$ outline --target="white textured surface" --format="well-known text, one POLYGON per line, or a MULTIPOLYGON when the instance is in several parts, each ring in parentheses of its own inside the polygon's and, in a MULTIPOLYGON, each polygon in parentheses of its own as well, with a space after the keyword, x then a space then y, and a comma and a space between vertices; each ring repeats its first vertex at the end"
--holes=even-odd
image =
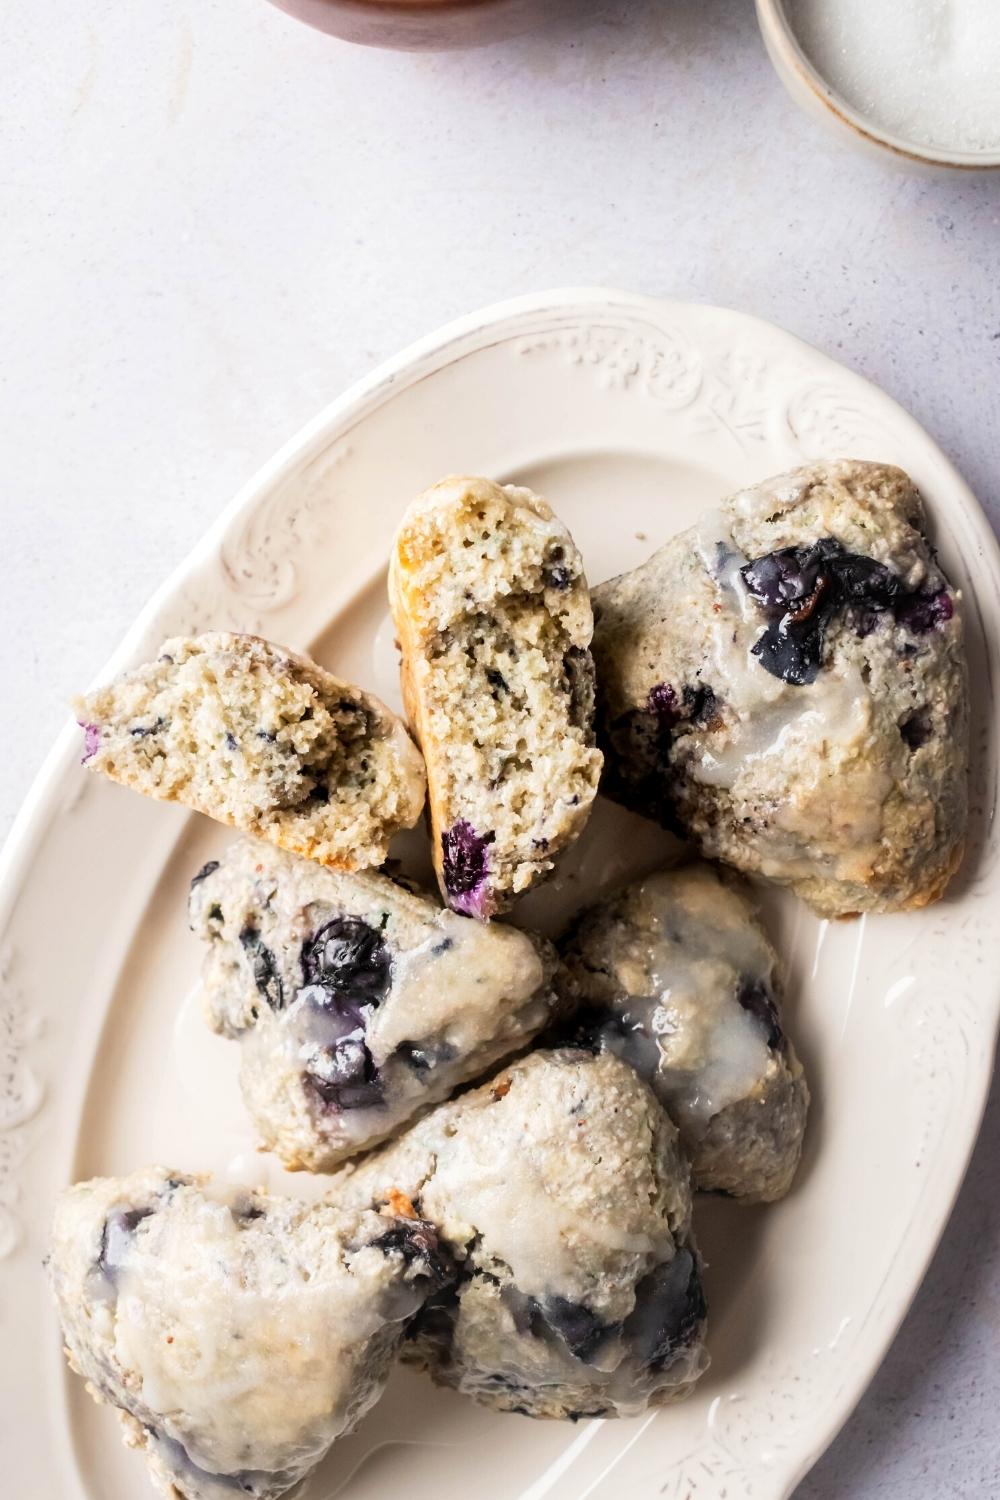
MULTIPOLYGON (((0 59, 0 177, 6 219, 0 246, 6 586, 3 592, 5 769, 0 815, 6 828, 75 688, 89 680, 164 571, 179 560, 234 488, 330 395, 410 339, 474 305, 551 284, 601 282, 746 308, 779 321, 874 378, 912 410, 953 457, 999 521, 1000 173, 990 179, 909 180, 830 144, 785 98, 764 57, 747 0, 635 0, 590 29, 471 54, 416 58, 355 51, 309 33, 257 0, 56 0, 9 9, 0 59)), ((994 1188, 1000 1129, 998 1098, 950 1229, 924 1289, 877 1381, 847 1431, 799 1491, 800 1500, 919 1500, 1000 1492, 1000 1213, 994 1188)))

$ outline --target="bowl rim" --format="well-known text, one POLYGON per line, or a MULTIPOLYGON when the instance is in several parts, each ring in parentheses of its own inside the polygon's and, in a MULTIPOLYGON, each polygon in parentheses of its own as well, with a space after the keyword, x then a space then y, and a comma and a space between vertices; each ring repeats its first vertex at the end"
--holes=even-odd
POLYGON ((782 65, 811 91, 821 105, 842 125, 865 141, 904 162, 963 171, 991 171, 1000 169, 1000 149, 978 152, 921 145, 901 135, 880 128, 869 118, 853 107, 837 92, 805 53, 786 11, 784 0, 756 0, 758 22, 765 40, 778 51, 778 58, 771 57, 780 75, 782 65))

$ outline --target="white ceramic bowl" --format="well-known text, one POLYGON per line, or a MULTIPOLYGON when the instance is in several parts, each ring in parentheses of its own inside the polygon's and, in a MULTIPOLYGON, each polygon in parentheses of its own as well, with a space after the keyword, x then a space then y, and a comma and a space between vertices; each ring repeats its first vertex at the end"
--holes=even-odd
POLYGON ((833 131, 841 140, 904 170, 938 175, 948 171, 983 172, 1000 169, 1000 152, 937 148, 912 141, 884 129, 857 111, 830 86, 805 54, 790 23, 782 0, 756 0, 758 20, 767 51, 779 76, 793 100, 808 114, 833 131))

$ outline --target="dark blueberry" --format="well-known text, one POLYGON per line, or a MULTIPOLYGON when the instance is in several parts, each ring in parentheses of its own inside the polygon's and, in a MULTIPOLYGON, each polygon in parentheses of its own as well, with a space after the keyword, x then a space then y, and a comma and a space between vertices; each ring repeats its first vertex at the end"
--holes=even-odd
POLYGON ((437 1288, 442 1288, 455 1280, 456 1270, 454 1263, 446 1247, 442 1245, 433 1226, 422 1220, 398 1220, 389 1230, 372 1243, 385 1253, 400 1252, 408 1264, 416 1264, 423 1274, 428 1277, 437 1288))
POLYGON ((427 1042, 417 1043, 407 1041, 399 1044, 395 1050, 394 1055, 420 1075, 426 1073, 443 1063, 452 1060, 455 1055, 455 1049, 450 1043, 443 1041, 432 1043, 427 1042))
POLYGON ((608 1326, 601 1322, 592 1311, 583 1305, 559 1296, 550 1296, 541 1301, 541 1312, 546 1322, 562 1339, 575 1357, 585 1362, 594 1354, 609 1332, 608 1326))
POLYGON ((906 628, 916 634, 925 634, 938 624, 946 622, 951 619, 954 613, 953 599, 945 588, 935 593, 912 595, 900 602, 895 608, 896 620, 906 628))
POLYGON ((468 821, 460 820, 441 835, 445 886, 453 906, 469 915, 482 915, 488 875, 488 846, 495 841, 495 833, 490 831, 480 836, 468 821))
POLYGON ((449 951, 453 948, 454 944, 452 939, 446 936, 433 946, 431 951, 433 955, 437 956, 449 951))
POLYGON ((654 1369, 663 1365, 676 1353, 696 1340, 707 1313, 707 1309, 697 1260, 690 1249, 679 1249, 674 1258, 651 1271, 637 1284, 635 1306, 623 1325, 622 1334, 641 1367, 654 1369))
POLYGON ((104 1275, 113 1282, 117 1273, 121 1269, 134 1237, 135 1228, 155 1211, 150 1206, 141 1209, 117 1210, 108 1216, 103 1227, 97 1264, 104 1275))
POLYGON ((795 686, 814 682, 822 663, 826 631, 833 616, 840 609, 851 610, 855 632, 862 638, 870 634, 888 611, 909 630, 919 634, 952 617, 952 598, 945 589, 932 594, 911 592, 889 568, 871 558, 848 552, 834 538, 824 538, 808 546, 785 548, 752 561, 740 570, 748 591, 770 620, 752 651, 768 672, 795 686))
POLYGON ((272 730, 268 730, 261 728, 256 731, 256 737, 263 740, 268 743, 276 743, 277 739, 277 732, 272 730))
POLYGON ((516 1285, 508 1284, 501 1289, 501 1300, 510 1313, 518 1333, 543 1339, 559 1338, 576 1358, 586 1363, 614 1328, 602 1323, 586 1306, 556 1295, 540 1299, 525 1294, 516 1285))
POLYGON ((595 701, 595 676, 593 660, 589 650, 571 645, 563 655, 563 672, 565 689, 569 697, 569 721, 577 727, 590 732, 593 724, 595 701))
POLYGON ((495 668, 487 667, 485 670, 485 674, 488 684, 498 691, 505 691, 509 688, 506 680, 501 672, 495 668))
POLYGON ((589 1410, 575 1410, 566 1412, 566 1418, 573 1423, 586 1419, 604 1418, 610 1414, 610 1408, 606 1407, 602 1407, 589 1410))
POLYGON ((284 991, 274 954, 263 943, 258 929, 248 924, 240 933, 240 942, 248 959, 257 989, 273 1010, 280 1011, 284 1004, 284 991))
POLYGON ((219 861, 212 860, 203 865, 201 868, 191 880, 191 889, 192 889, 219 868, 219 861))
POLYGON ((236 751, 238 748, 238 743, 236 738, 231 732, 227 731, 225 735, 225 746, 231 751, 236 751))
POLYGON ((546 587, 552 588, 558 591, 564 591, 569 587, 573 579, 573 574, 566 566, 557 565, 548 567, 543 570, 543 581, 546 587))
POLYGON ((769 626, 751 649, 766 671, 789 684, 797 686, 809 684, 816 680, 822 661, 824 630, 817 626, 812 628, 769 626))
POLYGON ((767 982, 751 976, 744 976, 738 985, 737 998, 742 1008, 764 1027, 768 1048, 782 1053, 788 1045, 781 1025, 775 999, 767 982))
POLYGON ((304 1085, 327 1107, 337 1112, 347 1112, 354 1109, 380 1107, 384 1102, 382 1084, 369 1049, 359 1037, 345 1037, 314 1054, 302 1076, 304 1085))
POLYGON ((354 1007, 377 1006, 387 993, 391 980, 391 957, 381 933, 361 918, 344 916, 334 918, 322 926, 303 947, 301 957, 302 970, 307 985, 318 986, 330 995, 332 1008, 341 1010, 340 999, 350 999, 354 1007))
POLYGON ((702 726, 707 725, 716 714, 718 707, 718 699, 713 689, 706 684, 699 683, 695 685, 684 685, 682 696, 685 719, 702 726))
POLYGON ((139 725, 130 728, 129 732, 132 737, 140 738, 156 734, 165 727, 166 721, 162 717, 158 717, 152 725, 139 725))
POLYGON ((933 732, 931 717, 929 711, 925 706, 911 712, 899 722, 899 732, 908 748, 912 751, 916 750, 926 744, 933 732))

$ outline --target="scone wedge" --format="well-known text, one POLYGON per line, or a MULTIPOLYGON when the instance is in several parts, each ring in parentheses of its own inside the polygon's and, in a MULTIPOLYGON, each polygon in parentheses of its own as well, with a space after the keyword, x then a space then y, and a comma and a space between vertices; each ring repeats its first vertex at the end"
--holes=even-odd
POLYGON ((889 465, 843 459, 811 465, 739 491, 632 571, 593 590, 600 733, 607 760, 606 793, 688 835, 703 854, 791 887, 824 917, 921 907, 941 895, 962 857, 966 827, 969 701, 960 602, 928 539, 923 499, 906 473, 889 465))
POLYGON ((171 1500, 276 1500, 313 1469, 336 1439, 350 1431, 379 1397, 404 1329, 427 1297, 448 1282, 453 1270, 430 1225, 371 1210, 302 1203, 154 1167, 130 1175, 82 1182, 63 1193, 56 1206, 49 1266, 70 1364, 87 1382, 94 1399, 118 1409, 126 1444, 143 1452, 154 1487, 171 1500))
POLYGON ((415 1116, 528 1043, 554 1016, 556 953, 545 941, 507 925, 474 923, 375 872, 340 873, 243 839, 205 867, 193 880, 189 903, 191 927, 206 944, 203 993, 206 1018, 213 1029, 240 1042, 242 1093, 262 1145, 277 1152, 288 1167, 321 1171, 393 1134, 415 1116))
POLYGON ((458 1280, 427 1301, 402 1349, 404 1358, 427 1369, 435 1380, 496 1409, 540 1418, 625 1417, 685 1397, 709 1363, 703 1342, 707 1315, 698 1253, 692 1237, 688 1170, 674 1128, 648 1087, 618 1057, 568 1050, 540 1050, 509 1065, 487 1084, 440 1106, 402 1137, 334 1179, 333 1200, 342 1204, 383 1202, 431 1223, 458 1264, 458 1280))

